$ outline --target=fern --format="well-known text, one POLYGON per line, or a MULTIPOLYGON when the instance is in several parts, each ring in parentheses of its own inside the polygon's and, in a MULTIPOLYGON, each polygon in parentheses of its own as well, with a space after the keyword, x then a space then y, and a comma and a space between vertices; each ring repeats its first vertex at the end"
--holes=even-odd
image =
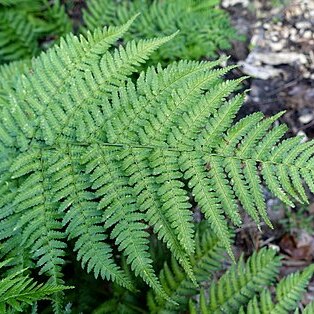
POLYGON ((129 314, 146 313, 142 308, 143 306, 140 301, 137 295, 117 285, 113 285, 113 296, 108 300, 102 304, 92 311, 93 314, 108 314, 116 312, 119 313, 129 314))
MULTIPOLYGON (((243 314, 288 314, 291 310, 296 310, 298 303, 301 299, 306 287, 314 272, 313 264, 306 268, 302 273, 298 272, 290 275, 281 280, 277 285, 275 291, 277 301, 273 302, 270 288, 270 284, 274 282, 280 266, 279 260, 275 255, 275 251, 263 249, 259 252, 253 254, 245 264, 241 260, 238 266, 234 266, 227 272, 215 283, 211 285, 207 296, 204 290, 201 291, 199 305, 197 307, 194 302, 190 302, 190 313, 194 313, 198 312, 204 314, 211 313, 226 313, 230 314, 234 313, 243 314)), ((310 309, 310 304, 304 313, 310 309)))
POLYGON ((134 14, 141 12, 141 16, 137 20, 132 26, 129 35, 125 37, 126 39, 141 38, 149 38, 157 35, 168 35, 180 29, 179 35, 172 41, 165 45, 155 53, 151 57, 153 61, 162 62, 169 62, 169 60, 184 59, 199 59, 205 56, 212 58, 216 56, 219 49, 229 49, 231 40, 240 38, 231 26, 227 14, 215 6, 219 2, 215 0, 186 0, 176 1, 172 0, 164 1, 160 0, 154 1, 150 1, 138 0, 134 1, 98 0, 89 0, 87 3, 88 8, 83 11, 83 17, 86 25, 86 29, 92 30, 103 25, 118 25, 127 21, 134 14))
POLYGON ((310 314, 314 312, 314 301, 313 301, 307 305, 302 313, 305 314, 310 314))
POLYGON ((236 310, 240 308, 242 304, 246 304, 262 289, 270 285, 274 280, 279 272, 280 260, 275 254, 275 250, 267 250, 263 249, 258 253, 253 254, 245 264, 242 258, 241 258, 237 265, 233 265, 219 280, 217 283, 212 283, 208 292, 209 298, 208 304, 206 305, 204 289, 201 293, 201 297, 200 304, 202 313, 236 313, 236 310))
POLYGON ((133 20, 121 26, 105 28, 88 34, 86 38, 69 35, 56 46, 32 61, 31 66, 4 90, 6 102, 1 105, 0 126, 1 238, 4 244, 3 256, 14 256, 15 249, 31 256, 42 274, 46 274, 55 286, 63 283, 62 268, 68 240, 73 240, 77 258, 88 271, 133 290, 133 285, 113 255, 112 250, 116 249, 125 257, 133 272, 140 277, 161 297, 170 301, 155 272, 149 250, 148 230, 152 230, 167 246, 193 283, 198 283, 190 256, 195 253, 194 230, 188 192, 194 197, 212 228, 231 256, 231 229, 226 218, 241 227, 241 218, 238 208, 238 202, 257 224, 262 218, 269 224, 260 184, 263 178, 271 191, 282 200, 292 206, 292 198, 305 202, 303 179, 313 192, 313 142, 301 143, 300 137, 279 142, 286 130, 285 126, 272 126, 282 113, 266 119, 261 113, 253 114, 233 124, 233 120, 242 104, 244 95, 236 95, 228 100, 242 79, 222 82, 221 77, 233 67, 215 69, 222 60, 211 62, 179 61, 163 69, 160 65, 137 74, 138 69, 162 44, 171 40, 173 36, 128 42, 125 47, 109 48, 127 31, 133 20))
MULTIPOLYGON (((184 313, 189 308, 189 313, 208 313, 212 314, 217 313, 259 314, 278 313, 287 314, 294 310, 299 313, 297 306, 314 272, 313 266, 308 267, 301 273, 297 272, 282 279, 277 285, 275 294, 277 301, 273 301, 272 295, 273 287, 276 281, 281 263, 281 259, 274 250, 264 248, 255 253, 245 262, 242 255, 236 266, 234 263, 218 280, 212 280, 211 276, 214 272, 217 277, 217 271, 222 269, 223 255, 216 238, 208 228, 206 224, 199 228, 195 237, 197 253, 191 257, 199 286, 209 286, 208 290, 203 288, 199 290, 186 275, 183 270, 173 258, 171 262, 172 267, 166 262, 159 276, 162 286, 177 304, 170 303, 159 297, 152 289, 147 293, 147 298, 149 310, 146 310, 140 298, 142 294, 135 294, 114 286, 113 297, 94 310, 94 314, 109 313, 117 310, 123 313, 161 313, 165 314, 184 313)), ((312 313, 313 303, 307 306, 302 313, 312 313)))
MULTIPOLYGON (((165 263, 160 271, 159 278, 164 289, 168 294, 177 304, 168 301, 162 298, 151 289, 147 292, 147 298, 149 310, 146 311, 140 298, 144 296, 142 287, 137 287, 137 292, 134 293, 115 285, 113 287, 113 296, 94 310, 94 314, 118 312, 125 313, 177 313, 183 311, 187 308, 189 297, 194 296, 199 291, 174 258, 168 260, 164 256, 156 256, 153 261, 157 262, 161 261, 165 263)), ((198 284, 202 284, 206 281, 210 279, 210 275, 222 268, 222 262, 225 257, 224 251, 217 238, 214 236, 207 223, 204 221, 197 225, 197 230, 195 236, 196 250, 194 254, 190 256, 193 269, 198 284)))
MULTIPOLYGON (((288 313, 293 310, 296 310, 299 301, 300 301, 309 281, 313 275, 314 270, 313 265, 304 270, 302 273, 298 272, 290 275, 280 281, 276 288, 276 301, 278 302, 273 302, 270 291, 266 290, 262 291, 260 297, 255 296, 249 303, 246 310, 241 307, 240 314, 244 313, 251 314, 255 313, 270 314, 284 314, 288 313)), ((307 310, 303 312, 306 313, 307 310)), ((310 306, 307 308, 310 309, 310 306)))
POLYGON ((6 103, 7 105, 8 101, 7 97, 10 91, 10 90, 14 90, 15 86, 16 85, 14 85, 20 75, 24 73, 28 70, 30 63, 30 61, 22 60, 24 61, 18 61, 12 62, 9 64, 7 64, 0 66, 0 107, 3 107, 6 103))
POLYGON ((60 36, 67 33, 71 30, 71 24, 65 12, 63 7, 58 0, 51 6, 47 0, 32 0, 12 1, 2 0, 0 3, 0 64, 2 63, 31 57, 38 54, 40 50, 40 45, 39 40, 49 35, 60 36))
MULTIPOLYGON (((189 298, 197 293, 197 289, 191 280, 186 275, 176 260, 172 258, 170 266, 166 261, 159 277, 164 289, 177 304, 176 305, 159 297, 153 291, 149 291, 148 296, 149 313, 176 313, 187 308, 189 298)), ((208 224, 204 223, 199 226, 199 227, 195 236, 195 241, 196 249, 194 255, 191 256, 191 262, 196 279, 198 284, 208 280, 210 275, 216 271, 221 269, 221 264, 224 257, 222 248, 217 239, 210 230, 208 224)))
MULTIPOLYGON (((24 270, 17 272, 5 277, 0 280, 0 309, 1 313, 8 313, 12 311, 19 312, 25 311, 25 307, 34 303, 40 300, 52 298, 51 297, 52 294, 71 288, 72 287, 58 286, 49 283, 43 284, 38 284, 31 279, 27 276, 23 275, 24 270)), ((11 260, 7 260, 4 262, 0 263, 0 268, 2 268, 8 264, 11 260)))

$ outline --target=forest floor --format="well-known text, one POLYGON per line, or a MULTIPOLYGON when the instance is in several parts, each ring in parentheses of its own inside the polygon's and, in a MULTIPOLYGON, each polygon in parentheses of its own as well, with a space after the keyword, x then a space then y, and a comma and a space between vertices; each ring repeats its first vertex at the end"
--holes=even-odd
MULTIPOLYGON (((246 115, 256 111, 262 111, 266 116, 273 115, 281 111, 285 111, 280 121, 287 124, 290 130, 288 136, 297 135, 303 135, 305 140, 314 139, 314 0, 298 0, 224 0, 221 5, 230 12, 233 24, 240 33, 246 36, 246 40, 242 42, 235 42, 232 49, 226 53, 231 55, 230 63, 236 63, 240 66, 233 74, 237 76, 245 74, 252 77, 245 82, 245 89, 249 90, 245 103, 239 116, 246 115)), ((237 232, 235 249, 249 255, 253 250, 263 246, 272 246, 284 255, 281 276, 301 269, 314 261, 314 197, 309 195, 311 203, 304 205, 298 205, 294 208, 290 208, 274 198, 265 190, 268 210, 274 226, 273 230, 266 226, 261 226, 261 231, 249 221, 237 232)), ((314 299, 314 282, 312 282, 303 303, 314 299)))

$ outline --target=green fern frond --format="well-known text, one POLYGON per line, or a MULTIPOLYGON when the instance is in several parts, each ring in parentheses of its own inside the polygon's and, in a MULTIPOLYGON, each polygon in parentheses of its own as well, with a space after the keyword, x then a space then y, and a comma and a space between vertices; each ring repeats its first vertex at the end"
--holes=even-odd
MULTIPOLYGON (((292 310, 296 310, 298 303, 301 299, 310 280, 314 273, 313 265, 311 265, 302 272, 298 272, 291 274, 280 281, 275 290, 276 299, 275 303, 272 299, 270 291, 266 289, 261 292, 260 297, 256 296, 248 303, 246 310, 242 309, 240 313, 243 314, 253 314, 257 313, 266 314, 289 314, 292 310)), ((310 309, 311 305, 307 308, 310 309)))
MULTIPOLYGON (((198 313, 198 308, 200 313, 226 313, 230 314, 234 313, 245 314, 287 314, 296 309, 299 302, 313 274, 313 265, 306 268, 302 273, 298 272, 290 275, 281 280, 277 285, 275 291, 276 301, 273 301, 270 287, 275 280, 279 272, 280 260, 275 254, 274 250, 261 249, 261 251, 252 255, 245 264, 241 258, 238 265, 233 265, 218 281, 211 284, 207 294, 203 288, 201 291, 198 306, 191 300, 189 304, 190 313, 198 313)), ((307 306, 310 310, 311 305, 307 306)))
POLYGON ((42 37, 43 35, 47 36, 48 35, 52 36, 56 39, 71 32, 72 30, 72 23, 65 10, 65 6, 61 4, 61 0, 54 0, 53 5, 51 5, 45 0, 43 2, 44 7, 44 11, 37 13, 33 20, 36 25, 36 32, 42 37))
MULTIPOLYGON (((42 284, 38 284, 31 279, 27 276, 23 275, 25 269, 5 277, 0 280, 0 309, 1 313, 6 313, 11 310, 13 310, 17 312, 21 312, 25 311, 25 306, 30 305, 37 301, 45 299, 51 299, 53 294, 60 292, 66 289, 72 288, 74 287, 67 287, 60 285, 55 285, 50 283, 42 284)), ((10 262, 8 259, 0 264, 0 268, 2 268, 10 262)))
POLYGON ((6 91, 6 104, 2 106, 0 118, 0 160, 5 162, 0 165, 2 238, 8 254, 16 249, 16 243, 10 239, 19 231, 25 247, 31 254, 38 267, 56 283, 62 282, 62 269, 67 239, 73 239, 78 259, 87 270, 131 289, 132 285, 111 253, 116 249, 125 257, 133 272, 139 276, 161 296, 168 298, 155 272, 149 250, 149 233, 153 232, 164 242, 192 282, 198 283, 191 258, 196 249, 190 201, 191 196, 196 202, 215 233, 232 257, 230 221, 241 227, 239 203, 257 224, 263 218, 269 225, 260 182, 265 181, 271 192, 291 205, 293 196, 296 201, 305 199, 303 179, 314 192, 313 142, 301 143, 300 137, 280 142, 286 127, 271 127, 281 114, 265 119, 262 114, 253 114, 234 124, 235 117, 242 104, 244 95, 232 95, 242 79, 222 82, 222 76, 233 68, 216 69, 222 60, 211 62, 179 61, 163 69, 160 65, 138 74, 138 68, 163 44, 173 39, 174 35, 155 39, 132 41, 123 46, 112 47, 131 26, 135 17, 122 26, 105 28, 80 37, 69 35, 56 46, 33 60, 30 67, 6 91))
POLYGON ((6 10, 0 11, 0 18, 1 22, 0 31, 0 51, 1 63, 30 57, 38 53, 39 49, 37 42, 36 28, 33 24, 28 22, 28 16, 27 12, 19 11, 12 9, 8 9, 6 10))
POLYGON ((231 26, 229 19, 226 13, 221 10, 217 7, 217 1, 200 0, 162 1, 161 0, 153 1, 135 0, 137 1, 93 0, 87 1, 87 9, 83 11, 83 18, 87 29, 92 30, 99 26, 112 25, 118 25, 127 21, 133 15, 140 11, 141 15, 131 28, 130 35, 126 37, 127 41, 131 38, 147 38, 159 35, 168 35, 179 30, 181 31, 174 41, 168 43, 152 56, 153 60, 158 62, 179 59, 199 59, 204 56, 215 57, 216 53, 219 49, 227 49, 231 47, 230 41, 239 37, 231 26))
MULTIPOLYGON (((217 239, 208 228, 208 223, 203 221, 198 227, 195 238, 196 246, 196 254, 191 259, 198 283, 202 286, 209 286, 208 291, 202 288, 200 292, 186 275, 174 258, 170 265, 166 261, 160 273, 160 282, 167 293, 176 301, 177 305, 172 304, 161 298, 152 290, 147 293, 148 311, 142 304, 142 293, 134 294, 117 287, 113 288, 113 297, 96 309, 93 313, 108 313, 116 309, 126 313, 159 313, 170 314, 186 312, 188 307, 191 314, 199 313, 258 314, 266 314, 271 313, 275 314, 301 313, 297 306, 313 273, 313 264, 305 269, 302 273, 298 272, 290 275, 282 279, 275 288, 273 287, 279 273, 281 259, 274 250, 264 248, 254 254, 244 263, 242 256, 237 265, 233 264, 230 269, 221 276, 219 280, 213 282, 211 276, 214 272, 217 277, 217 270, 222 270, 223 251, 217 239)), ((305 314, 312 313, 313 303, 311 303, 301 312, 305 314)))
POLYGON ((21 60, 23 61, 18 61, 10 62, 9 64, 5 64, 0 66, 0 110, 8 101, 7 97, 10 92, 15 86, 15 84, 19 76, 26 72, 29 68, 30 64, 30 60, 21 60))
MULTIPOLYGON (((159 276, 162 285, 164 289, 178 305, 175 305, 160 298, 152 290, 148 294, 148 302, 150 313, 177 313, 182 310, 185 310, 187 306, 189 298, 197 293, 197 289, 191 280, 186 275, 175 259, 171 259, 171 265, 165 264, 159 276)), ((208 223, 204 223, 199 226, 195 236, 196 248, 196 252, 190 256, 193 269, 198 284, 200 284, 204 281, 209 280, 210 275, 221 268, 221 263, 224 257, 222 246, 220 244, 218 238, 214 236, 212 231, 208 227, 208 223)))
MULTIPOLYGON (((19 6, 28 5, 29 7, 30 1, 28 0, 0 0, 0 5, 7 6, 19 6)), ((39 4, 41 0, 34 0, 33 3, 35 6, 39 4)))
POLYGON ((302 312, 302 314, 309 314, 314 313, 314 301, 313 301, 307 305, 302 312))
POLYGON ((259 253, 254 253, 245 264, 242 257, 237 264, 232 266, 218 281, 211 284, 208 293, 208 302, 204 290, 201 292, 200 305, 201 313, 237 313, 241 306, 247 304, 254 295, 264 288, 270 285, 275 279, 279 271, 280 259, 274 255, 277 253, 273 250, 262 249, 259 253))
MULTIPOLYGON (((78 251, 78 258, 89 271, 93 270, 96 276, 99 274, 104 278, 115 280, 121 285, 131 288, 131 284, 115 264, 111 256, 111 247, 104 242, 106 237, 101 226, 97 226, 97 216, 102 221, 92 193, 85 191, 89 186, 87 178, 81 177, 82 173, 77 152, 70 147, 59 147, 51 157, 49 150, 38 148, 27 150, 18 157, 10 168, 13 175, 12 179, 20 179, 21 183, 13 202, 14 212, 20 216, 17 227, 23 230, 23 244, 30 247, 34 258, 43 273, 48 274, 55 283, 61 280, 60 266, 63 262, 64 239, 67 234, 69 238, 79 238, 74 249, 78 251), (52 177, 55 187, 50 188, 46 185, 48 177, 52 177), (67 226, 65 235, 62 230, 63 225, 67 226), (32 185, 37 187, 29 190, 32 185)), ((86 62, 86 76, 90 76, 89 66, 98 59, 101 67, 95 75, 92 91, 102 86, 106 89, 101 91, 105 94, 118 85, 120 80, 135 71, 135 66, 146 60, 148 55, 171 37, 130 43, 124 48, 120 47, 112 55, 105 52, 123 33, 130 25, 131 21, 121 27, 105 29, 88 36, 89 42, 81 37, 81 43, 74 37, 68 37, 68 42, 62 42, 61 46, 39 59, 35 59, 32 64, 33 69, 37 64, 43 65, 36 74, 32 73, 29 78, 23 77, 17 88, 30 87, 38 97, 26 97, 24 104, 31 109, 34 123, 32 128, 27 127, 24 113, 20 111, 18 120, 23 124, 22 131, 27 136, 34 136, 26 141, 31 145, 38 145, 40 140, 37 136, 41 134, 43 140, 50 142, 56 140, 49 137, 52 133, 52 129, 48 129, 48 124, 54 129, 57 121, 52 114, 62 115, 62 110, 70 109, 67 105, 60 110, 53 104, 61 104, 63 96, 55 93, 56 100, 52 101, 45 94, 46 86, 33 84, 35 74, 39 75, 46 70, 46 63, 52 59, 63 74, 55 78, 58 83, 54 86, 48 85, 49 95, 61 85, 63 89, 66 84, 72 84, 73 75, 78 83, 82 82, 82 63, 86 62), (72 56, 77 62, 77 68, 73 67, 73 60, 62 52, 60 58, 56 58, 56 53, 67 45, 73 52, 72 56), (85 49, 77 56, 78 45, 82 45, 85 49), (36 112, 43 112, 42 118, 35 117, 36 112), (47 101, 54 107, 49 108, 47 101), (66 72, 66 64, 70 66, 66 72), (43 117, 47 113, 47 120, 43 117)), ((145 281, 167 298, 161 287, 153 270, 148 252, 146 225, 141 222, 145 216, 134 211, 133 215, 129 208, 130 215, 126 216, 124 222, 112 217, 111 223, 104 220, 104 225, 109 227, 118 224, 111 232, 118 246, 127 256, 128 260, 136 274, 140 274, 145 281), (129 236, 136 233, 135 239, 129 236)), ((95 127, 93 119, 101 114, 101 106, 85 113, 90 117, 84 120, 94 131, 95 127)), ((78 138, 87 137, 73 126, 70 121, 62 121, 68 125, 59 129, 71 132, 78 132, 78 138)), ((10 116, 10 122, 17 123, 14 117, 8 108, 3 108, 4 112, 10 116)), ((13 137, 22 130, 18 127, 9 131, 13 137)), ((79 102, 91 101, 90 93, 79 102)), ((94 100, 97 104, 98 95, 94 95, 94 100)), ((102 123, 103 118, 97 122, 102 123)), ((188 265, 188 261, 182 262, 188 265)))
POLYGON ((34 0, 11 1, 3 0, 0 4, 0 63, 29 58, 38 54, 41 49, 39 40, 49 35, 61 36, 71 31, 72 27, 69 19, 65 12, 64 6, 60 4, 59 0, 55 1, 52 5, 46 0, 34 0))
POLYGON ((296 308, 297 304, 301 299, 304 292, 310 280, 314 273, 314 269, 313 265, 308 267, 300 273, 301 272, 294 273, 288 276, 279 282, 276 288, 276 296, 277 302, 270 313, 287 313, 292 310, 296 308))

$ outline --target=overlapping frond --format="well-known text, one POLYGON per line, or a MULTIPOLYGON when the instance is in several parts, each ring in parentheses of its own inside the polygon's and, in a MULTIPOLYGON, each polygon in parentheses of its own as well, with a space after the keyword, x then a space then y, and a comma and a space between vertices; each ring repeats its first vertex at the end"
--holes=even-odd
MULTIPOLYGON (((72 287, 67 287, 60 285, 55 285, 50 283, 42 284, 38 284, 34 281, 28 276, 24 275, 25 269, 5 277, 0 280, 0 309, 1 313, 21 312, 25 312, 27 305, 31 305, 35 302, 39 300, 46 299, 51 299, 51 295, 72 287)), ((11 261, 7 260, 4 262, 0 263, 0 269, 11 261)))
POLYGON ((273 250, 262 249, 261 251, 252 255, 245 264, 242 258, 238 261, 237 265, 233 265, 218 281, 211 284, 208 293, 208 300, 203 289, 201 292, 200 307, 201 313, 237 313, 242 305, 246 305, 261 289, 270 285, 275 279, 279 271, 280 259, 274 255, 277 253, 273 250))
MULTIPOLYGON (((10 94, 11 106, 4 106, 2 120, 3 124, 2 145, 7 146, 6 155, 11 150, 20 152, 12 164, 8 163, 4 170, 10 169, 9 183, 16 186, 14 193, 7 193, 3 206, 8 208, 3 219, 13 217, 15 222, 14 230, 22 230, 23 245, 30 250, 42 273, 48 274, 54 282, 59 282, 62 276, 60 267, 63 263, 65 237, 77 239, 75 249, 78 253, 78 258, 87 269, 104 278, 112 280, 128 288, 133 288, 131 284, 112 258, 112 248, 106 242, 105 230, 114 227, 111 233, 119 249, 124 251, 133 270, 157 291, 167 299, 152 268, 152 262, 148 252, 148 240, 147 225, 142 222, 146 217, 144 213, 139 213, 135 205, 126 204, 124 196, 121 200, 118 211, 106 218, 108 212, 102 217, 100 209, 106 209, 110 202, 99 208, 94 199, 102 196, 100 192, 94 193, 87 190, 91 188, 96 191, 99 183, 95 185, 81 164, 82 150, 75 146, 58 146, 65 140, 90 140, 95 129, 102 125, 109 105, 107 98, 117 86, 136 70, 136 66, 145 61, 152 52, 172 37, 132 42, 111 52, 107 49, 120 38, 130 25, 132 20, 125 25, 97 31, 79 40, 71 35, 57 47, 41 57, 32 61, 33 72, 22 76, 10 94), (128 214, 119 219, 125 205, 128 214), (52 151, 49 144, 58 144, 52 151)), ((9 238, 13 236, 10 223, 3 224, 3 238, 9 238)), ((178 255, 182 257, 182 262, 188 270, 189 263, 183 250, 178 255)), ((96 177, 104 173, 97 166, 96 177)), ((92 172, 94 166, 87 159, 92 172)), ((105 151, 103 158, 109 158, 106 154, 111 151, 105 151)), ((94 152, 99 156, 98 145, 94 152)), ((6 176, 2 182, 8 182, 6 176)), ((130 178, 126 177, 126 186, 130 178)), ((110 166, 107 171, 112 171, 110 166)), ((107 194, 103 191, 106 199, 107 194)))
MULTIPOLYGON (((256 295, 248 304, 248 305, 240 310, 240 314, 253 314, 257 313, 264 314, 287 314, 293 311, 297 312, 298 302, 300 302, 310 280, 313 275, 314 271, 313 264, 301 272, 297 272, 289 275, 280 281, 276 287, 275 294, 275 302, 272 297, 271 293, 268 289, 264 289, 260 294, 260 296, 256 295)), ((310 310, 312 306, 310 305, 301 313, 306 313, 310 310)))
POLYGON ((314 312, 314 301, 313 301, 307 305, 304 309, 302 313, 305 314, 310 314, 314 312))
POLYGON ((227 263, 224 264, 224 256, 222 248, 217 238, 208 227, 208 223, 203 221, 197 228, 195 239, 196 245, 196 253, 190 257, 200 287, 210 287, 200 289, 194 286, 174 258, 170 263, 166 262, 159 275, 161 283, 165 290, 177 304, 170 303, 161 298, 152 290, 148 291, 147 297, 148 309, 144 310, 142 303, 142 292, 134 293, 115 287, 113 291, 113 297, 102 304, 93 313, 108 313, 117 310, 131 314, 141 312, 171 314, 179 313, 204 314, 222 313, 229 314, 286 314, 291 313, 298 314, 302 313, 308 314, 313 312, 313 302, 309 304, 301 312, 299 304, 313 274, 313 265, 309 266, 302 272, 293 273, 276 283, 281 265, 281 257, 277 255, 275 250, 264 248, 254 254, 245 262, 240 258, 238 265, 233 265, 217 280, 212 278, 212 274, 217 278, 217 271, 223 271, 227 263))
POLYGON ((138 0, 134 1, 98 0, 89 0, 87 3, 87 9, 83 11, 83 17, 87 29, 92 30, 99 26, 112 25, 118 25, 125 22, 133 15, 140 12, 141 16, 133 25, 130 32, 130 38, 147 38, 159 35, 168 35, 180 29, 180 33, 174 41, 168 43, 152 56, 153 60, 168 62, 169 60, 184 59, 199 59, 204 56, 215 57, 218 49, 226 49, 230 48, 230 41, 239 37, 232 28, 227 14, 217 7, 217 1, 199 0, 163 1, 159 0, 155 1, 148 1, 138 0))
POLYGON ((56 37, 61 36, 71 31, 72 27, 63 5, 61 5, 59 0, 56 1, 52 4, 45 0, 31 0, 13 1, 3 0, 0 4, 0 63, 9 62, 15 60, 26 59, 38 54, 41 48, 39 40, 45 36, 52 35, 56 37))
MULTIPOLYGON (((197 289, 191 280, 186 275, 175 259, 171 259, 171 266, 166 263, 159 276, 161 283, 165 290, 178 305, 175 305, 160 298, 152 290, 148 294, 148 302, 150 313, 176 313, 187 308, 189 298, 197 293, 197 289)), ((201 284, 203 281, 210 280, 210 275, 215 271, 221 269, 221 264, 224 257, 224 251, 218 239, 208 227, 208 223, 204 223, 199 226, 195 236, 196 247, 196 251, 191 257, 191 261, 194 273, 198 284, 201 284)))
MULTIPOLYGON (((314 272, 313 265, 309 266, 302 272, 297 272, 289 275, 281 280, 277 285, 275 289, 275 301, 272 295, 270 287, 273 285, 279 272, 280 263, 280 259, 274 250, 267 249, 263 249, 258 252, 254 252, 245 264, 241 258, 237 265, 232 266, 217 282, 211 283, 207 293, 204 289, 201 290, 199 302, 195 303, 191 298, 189 305, 190 309, 190 313, 200 313, 204 314, 223 313, 230 314, 234 313, 243 314, 287 314, 295 310, 298 314, 297 307, 314 272)), ((311 309, 312 305, 310 303, 303 313, 307 313, 311 309)))

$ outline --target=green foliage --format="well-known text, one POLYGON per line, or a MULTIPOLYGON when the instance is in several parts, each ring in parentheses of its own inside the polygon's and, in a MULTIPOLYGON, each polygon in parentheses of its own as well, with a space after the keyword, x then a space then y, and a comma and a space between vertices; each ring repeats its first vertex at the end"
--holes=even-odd
POLYGON ((140 303, 139 296, 117 285, 113 285, 113 296, 108 300, 96 308, 92 313, 95 314, 110 314, 115 312, 117 313, 130 314, 145 313, 143 308, 143 304, 140 303))
MULTIPOLYGON (((60 285, 56 285, 49 283, 43 284, 39 284, 33 281, 29 276, 23 275, 25 268, 24 270, 8 275, 0 280, 0 312, 2 313, 25 312, 27 305, 31 305, 40 300, 47 299, 51 299, 51 295, 72 287, 67 287, 60 285)), ((7 260, 4 262, 0 263, 1 270, 5 266, 11 261, 7 260)))
POLYGON ((242 308, 239 313, 242 314, 252 314, 256 313, 267 314, 289 314, 292 310, 296 310, 298 303, 301 299, 310 280, 313 275, 314 270, 313 265, 307 268, 302 272, 293 273, 280 281, 276 287, 275 292, 276 298, 276 302, 273 302, 270 291, 265 289, 261 293, 259 297, 255 296, 247 305, 246 309, 242 308))
MULTIPOLYGON (((149 313, 176 313, 187 308, 189 298, 197 293, 198 289, 173 257, 170 265, 166 262, 159 275, 160 281, 164 289, 167 293, 176 303, 170 302, 160 298, 153 290, 149 291, 148 296, 149 313)), ((196 247, 194 255, 190 256, 192 266, 198 285, 210 279, 210 275, 222 268, 222 261, 225 257, 224 252, 217 237, 215 237, 209 227, 208 223, 203 222, 198 228, 195 237, 195 245, 196 247)))
MULTIPOLYGON (((197 275, 197 281, 200 287, 210 287, 200 289, 195 286, 173 258, 171 268, 166 262, 159 276, 162 286, 177 304, 170 303, 157 296, 154 291, 150 290, 147 295, 149 309, 147 310, 140 299, 144 291, 136 294, 129 292, 122 288, 114 287, 112 297, 96 309, 93 314, 111 313, 116 310, 120 313, 136 314, 141 313, 158 313, 166 314, 185 313, 189 307, 189 313, 216 314, 263 314, 274 313, 287 314, 294 310, 299 313, 297 307, 314 272, 314 266, 307 267, 302 273, 298 272, 284 278, 276 284, 281 264, 281 259, 274 250, 264 248, 254 253, 245 263, 242 256, 237 265, 233 264, 218 280, 213 280, 211 274, 217 274, 217 270, 222 270, 223 255, 216 238, 208 228, 205 232, 198 230, 196 238, 198 252, 190 258, 195 261, 193 269, 197 275), (273 301, 272 294, 275 285, 276 301, 273 301)), ((309 304, 301 313, 305 314, 312 313, 313 304, 309 304)))
POLYGON ((30 61, 25 60, 21 61, 16 61, 0 66, 0 108, 4 106, 9 100, 7 98, 9 94, 8 90, 16 88, 15 87, 15 83, 20 75, 26 72, 30 67, 30 61))
MULTIPOLYGON (((296 309, 314 272, 313 265, 309 266, 302 272, 296 272, 284 278, 277 284, 275 289, 276 301, 273 301, 270 286, 276 278, 280 265, 279 260, 275 255, 275 251, 263 249, 259 252, 253 254, 246 263, 240 262, 238 266, 234 266, 220 278, 217 282, 212 284, 207 294, 202 289, 198 306, 193 302, 190 302, 190 313, 197 313, 205 314, 222 313, 231 314, 235 313, 242 314, 287 314, 296 309)), ((307 311, 313 306, 309 305, 307 311)))
POLYGON ((202 312, 207 313, 234 313, 240 308, 242 304, 247 304, 254 296, 257 293, 266 286, 272 283, 275 279, 279 271, 280 262, 279 258, 275 256, 275 250, 267 250, 263 249, 258 253, 254 253, 245 264, 242 257, 235 266, 235 264, 221 277, 217 283, 213 283, 208 291, 209 299, 208 305, 206 304, 204 291, 201 292, 201 301, 200 301, 202 312))
POLYGON ((40 50, 40 40, 46 37, 51 37, 51 39, 55 39, 71 31, 71 23, 65 12, 63 5, 60 4, 59 0, 55 1, 52 5, 46 0, 22 0, 18 1, 2 0, 0 2, 0 64, 2 63, 31 57, 38 54, 40 50))
MULTIPOLYGON (((56 46, 32 60, 31 65, 4 71, 15 73, 11 81, 2 89, 0 111, 0 205, 1 209, 0 238, 3 242, 2 256, 14 256, 14 267, 20 269, 34 261, 42 274, 46 274, 53 285, 63 284, 63 267, 68 244, 73 243, 77 258, 87 271, 132 290, 134 286, 130 277, 120 266, 120 258, 112 252, 117 249, 136 276, 140 276, 164 302, 171 303, 176 297, 157 276, 149 248, 149 235, 151 231, 167 245, 173 256, 172 271, 181 267, 193 284, 197 285, 198 277, 193 258, 199 249, 195 242, 191 208, 190 195, 194 198, 214 232, 232 257, 230 220, 237 227, 242 225, 238 202, 257 224, 263 219, 269 224, 261 187, 262 178, 274 194, 292 207, 292 200, 307 202, 302 180, 314 191, 313 142, 301 143, 300 137, 279 142, 286 130, 285 126, 272 126, 282 113, 267 119, 259 112, 233 123, 245 96, 232 94, 243 79, 222 81, 222 76, 232 68, 215 69, 223 61, 207 62, 180 61, 163 68, 159 65, 138 74, 138 68, 163 44, 171 40, 174 36, 128 42, 125 46, 111 48, 124 34, 132 24, 134 18, 122 26, 105 28, 88 34, 86 38, 69 35, 56 46)), ((55 312, 62 312, 62 300, 55 297, 55 312)))
POLYGON ((305 314, 309 314, 314 313, 314 301, 313 301, 307 305, 302 313, 305 314))
MULTIPOLYGON (((170 302, 160 297, 154 290, 150 289, 147 294, 147 300, 149 309, 144 308, 145 301, 140 299, 144 297, 142 288, 137 287, 137 292, 130 292, 122 288, 115 285, 113 287, 113 294, 111 298, 100 306, 93 312, 94 314, 111 313, 115 310, 119 313, 142 313, 147 311, 150 313, 177 313, 186 310, 188 303, 190 297, 198 294, 198 289, 175 259, 171 258, 169 261, 164 257, 158 256, 159 260, 165 261, 158 277, 164 289, 174 302, 170 302)), ((225 258, 225 253, 217 238, 210 229, 208 223, 204 221, 197 225, 197 230, 195 236, 196 250, 194 254, 190 256, 192 266, 198 284, 200 285, 209 280, 211 275, 216 271, 222 269, 222 262, 225 258)))
POLYGON ((282 219, 280 221, 285 231, 292 234, 293 233, 297 232, 299 230, 304 230, 310 233, 312 232, 314 225, 314 217, 309 212, 309 206, 303 206, 297 209, 297 210, 289 208, 285 208, 285 217, 282 219))
POLYGON ((135 38, 148 38, 157 36, 168 35, 179 30, 181 31, 174 40, 168 43, 151 56, 152 60, 156 62, 169 62, 170 60, 185 59, 199 59, 202 57, 208 57, 212 58, 217 56, 217 52, 222 49, 228 49, 231 47, 230 42, 233 39, 240 39, 235 30, 231 26, 227 13, 217 7, 218 0, 182 0, 178 1, 172 0, 163 1, 161 0, 153 1, 141 0, 129 1, 125 0, 121 1, 111 0, 87 0, 88 8, 83 11, 83 18, 87 29, 91 30, 103 25, 118 25, 127 21, 132 16, 140 12, 140 16, 132 26, 129 33, 124 39, 129 40, 135 38))

